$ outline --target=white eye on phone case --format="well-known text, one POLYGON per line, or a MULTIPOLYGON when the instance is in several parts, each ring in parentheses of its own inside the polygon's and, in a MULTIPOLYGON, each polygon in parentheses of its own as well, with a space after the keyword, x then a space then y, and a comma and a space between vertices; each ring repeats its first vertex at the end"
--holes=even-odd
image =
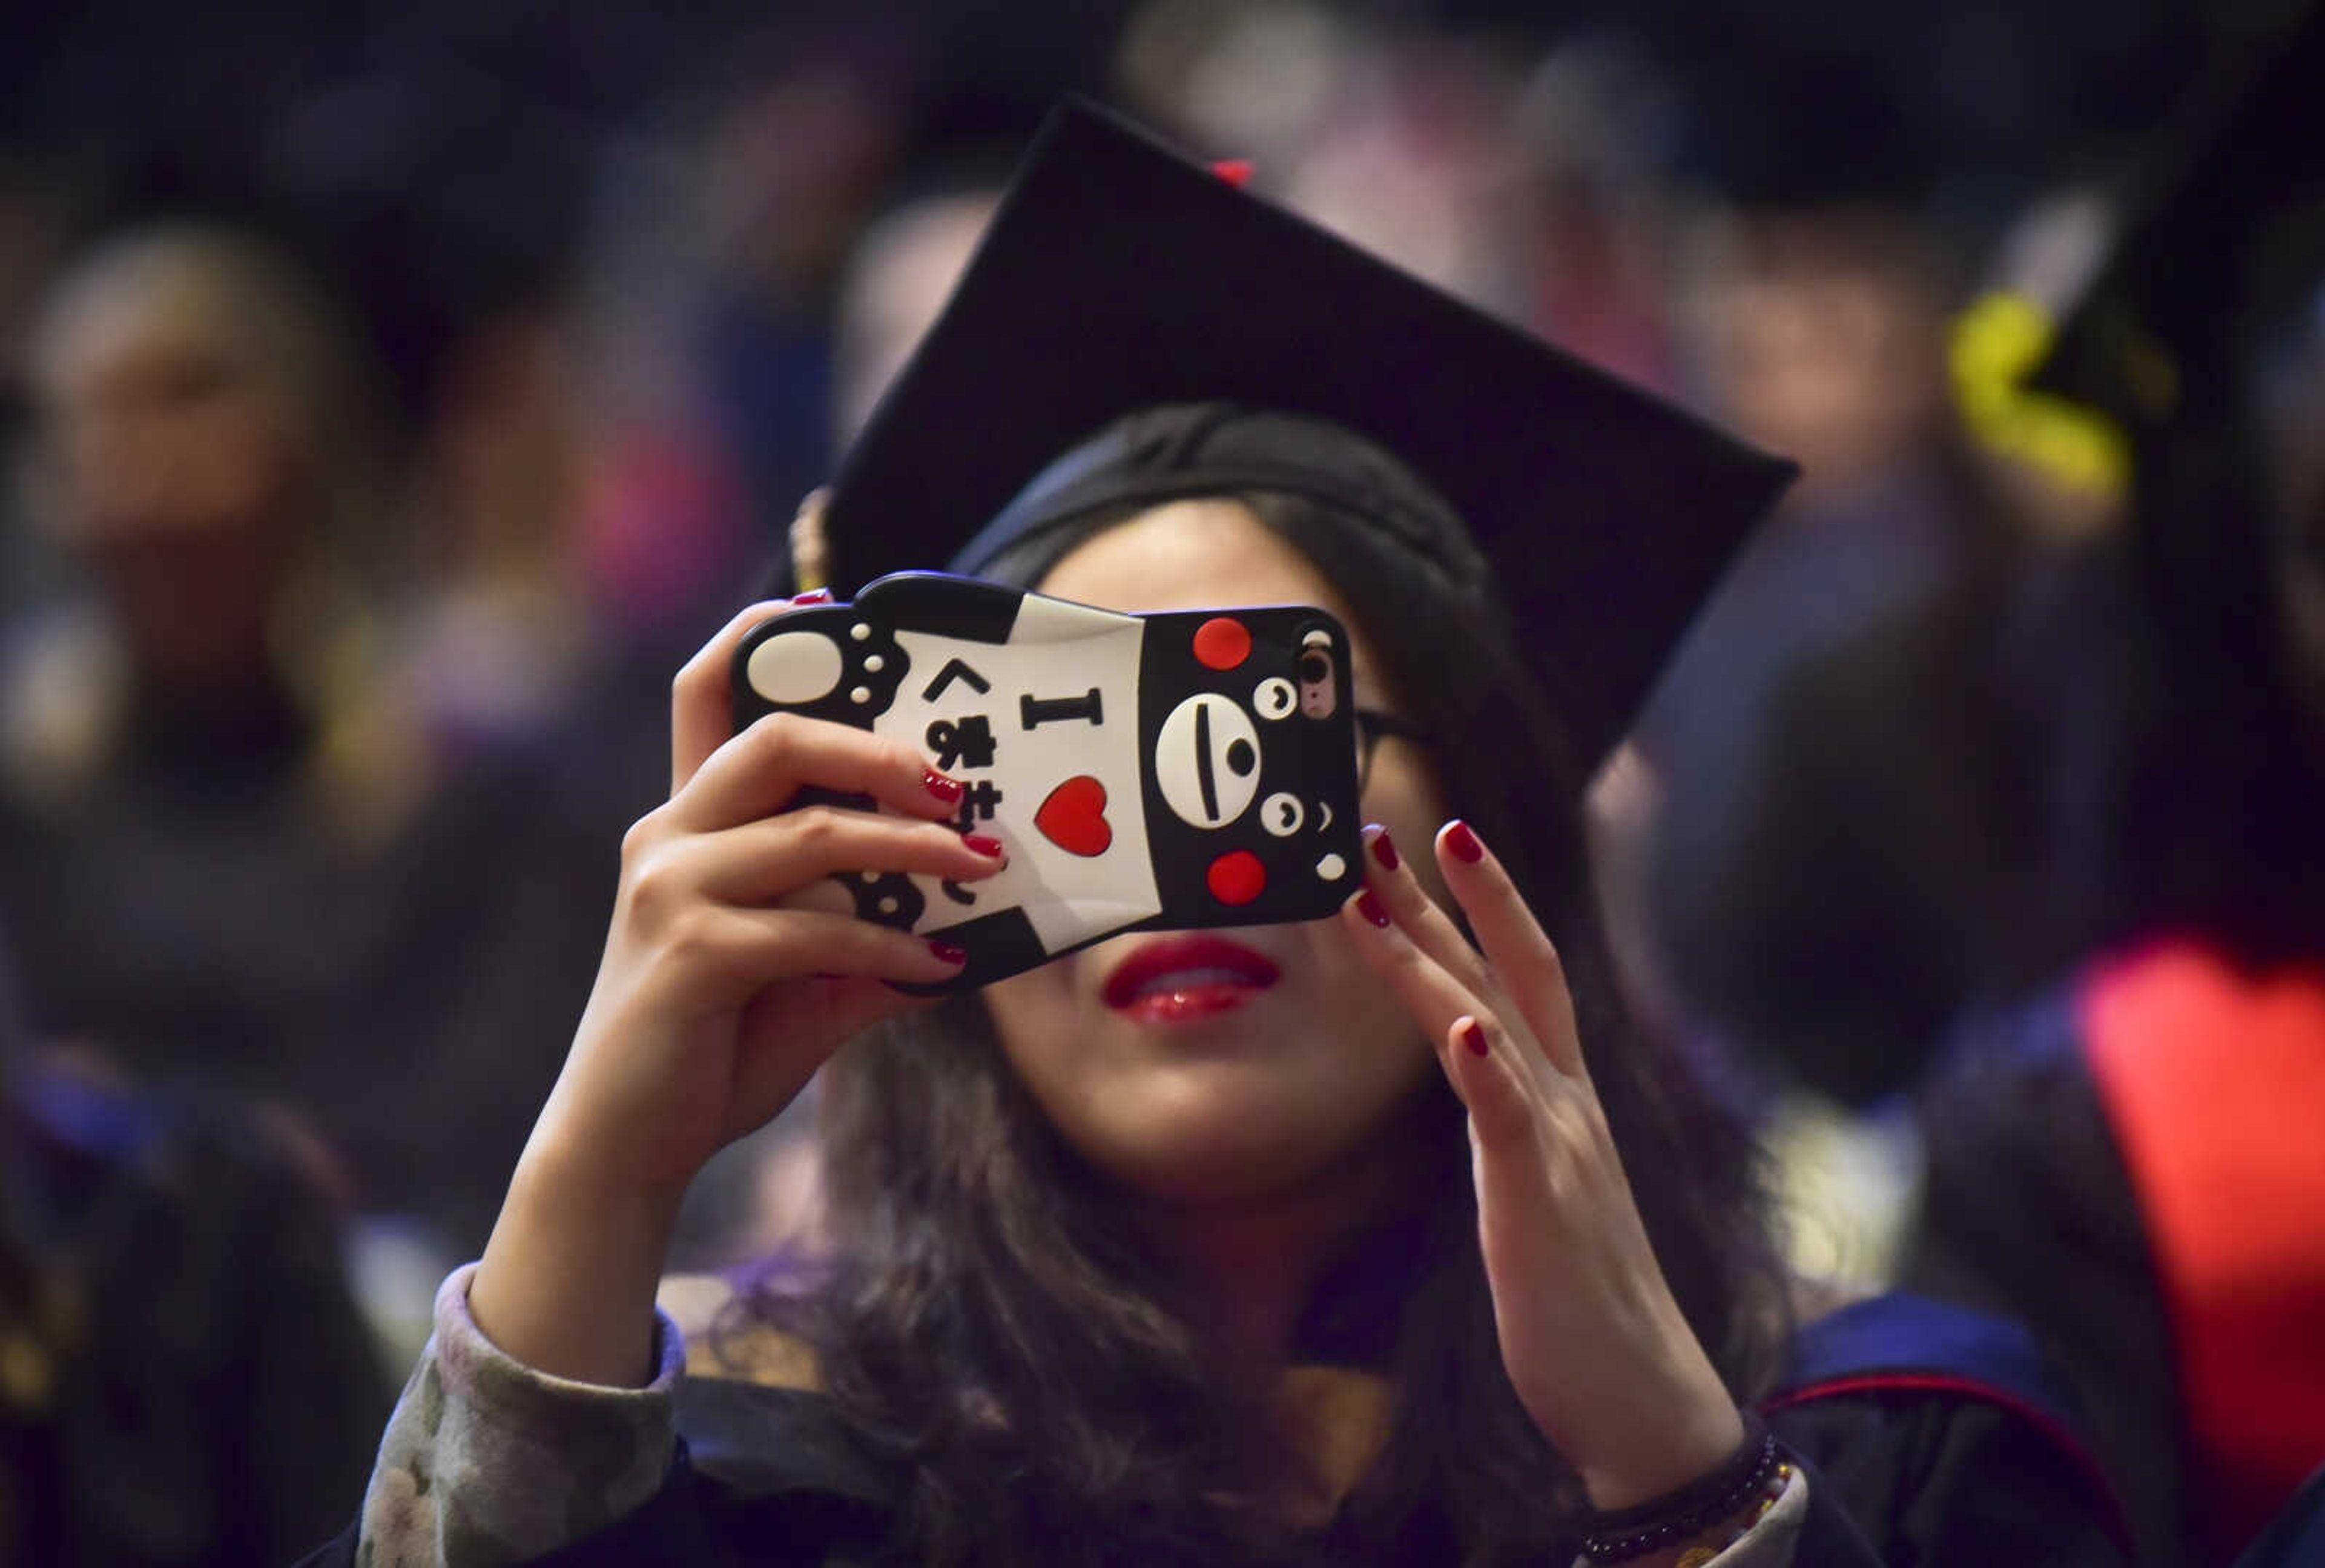
POLYGON ((1252 701, 1253 710, 1262 719, 1275 720, 1287 717, 1298 705, 1299 699, 1291 682, 1283 677, 1271 677, 1261 682, 1255 690, 1252 701))
POLYGON ((1275 792, 1261 803, 1259 821, 1264 830, 1272 836, 1280 838, 1291 836, 1299 830, 1305 820, 1305 809, 1299 798, 1288 792, 1275 792))
POLYGON ((1180 819, 1197 828, 1215 829, 1237 820, 1250 804, 1258 788, 1261 756, 1257 733, 1248 716, 1235 700, 1213 692, 1185 699, 1165 719, 1157 735, 1153 756, 1154 776, 1166 803, 1180 819))

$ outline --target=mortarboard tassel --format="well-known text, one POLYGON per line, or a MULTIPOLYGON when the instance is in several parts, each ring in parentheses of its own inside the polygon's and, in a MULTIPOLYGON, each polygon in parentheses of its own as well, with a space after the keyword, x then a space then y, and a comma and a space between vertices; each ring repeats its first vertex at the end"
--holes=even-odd
POLYGON ((829 586, 829 550, 824 514, 828 490, 819 487, 802 498, 789 529, 788 541, 794 594, 801 594, 829 586))

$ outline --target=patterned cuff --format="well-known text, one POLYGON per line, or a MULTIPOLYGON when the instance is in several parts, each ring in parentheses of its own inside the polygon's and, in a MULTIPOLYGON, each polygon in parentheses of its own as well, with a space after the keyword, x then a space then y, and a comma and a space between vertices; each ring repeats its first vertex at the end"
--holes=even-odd
POLYGON ((563 1379, 524 1367, 490 1342, 474 1322, 467 1297, 474 1264, 453 1272, 437 1294, 432 1338, 392 1415, 366 1498, 358 1563, 362 1568, 496 1568, 549 1553, 642 1507, 660 1489, 674 1452, 673 1392, 685 1359, 683 1338, 668 1318, 657 1312, 653 1349, 657 1376, 644 1388, 608 1387, 563 1379))

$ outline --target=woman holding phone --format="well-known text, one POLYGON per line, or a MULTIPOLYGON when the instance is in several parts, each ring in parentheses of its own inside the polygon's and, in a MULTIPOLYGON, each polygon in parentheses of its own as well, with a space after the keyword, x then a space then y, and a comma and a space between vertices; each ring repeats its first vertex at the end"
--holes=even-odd
POLYGON ((2008 1560, 2118 1561, 2071 1446, 2025 1406, 1857 1380, 1820 1390, 1754 1195, 1747 1146, 1624 1017, 1590 898, 1579 795, 1729 550, 1784 480, 1784 468, 1444 298, 1091 115, 1052 122, 956 297, 840 473, 829 510, 844 581, 929 563, 1133 613, 1281 601, 1330 609, 1350 632, 1365 830, 1362 886, 1331 919, 1187 936, 1133 931, 940 1003, 900 992, 959 973, 958 950, 819 906, 828 877, 876 868, 976 884, 1006 863, 1009 835, 959 832, 959 785, 916 751, 848 727, 779 715, 732 732, 730 666, 749 629, 798 599, 752 606, 709 644, 673 684, 672 798, 633 830, 599 981, 482 1261, 453 1276, 345 1553, 366 1563, 1856 1563, 1922 1560, 1969 1543, 2008 1560), (687 1331, 653 1307, 677 1197, 711 1153, 773 1116, 821 1070, 827 1241, 755 1273, 687 1331), (809 789, 873 797, 880 813, 791 803, 809 789))

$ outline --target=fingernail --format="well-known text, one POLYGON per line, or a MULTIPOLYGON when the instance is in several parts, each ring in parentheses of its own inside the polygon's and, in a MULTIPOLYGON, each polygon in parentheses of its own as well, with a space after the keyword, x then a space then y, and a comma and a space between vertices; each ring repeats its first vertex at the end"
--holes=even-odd
POLYGON ((1461 1043, 1472 1054, 1482 1057, 1489 1053, 1489 1042, 1481 1025, 1474 1017, 1464 1021, 1459 1032, 1461 1043))
POLYGON ((941 803, 949 805, 958 804, 963 797, 966 789, 961 782, 949 777, 932 769, 924 769, 923 783, 928 793, 941 803))
POLYGON ((962 840, 965 845, 979 855, 991 858, 999 858, 1005 854, 1005 847, 999 840, 991 836, 979 834, 965 834, 962 840))
POLYGON ((831 592, 829 589, 820 588, 808 590, 793 597, 792 603, 795 605, 813 605, 829 602, 832 597, 831 592))
POLYGON ((1376 835, 1372 841, 1372 852, 1376 860, 1384 870, 1394 872, 1399 868, 1400 858, 1388 832, 1384 829, 1376 835))
POLYGON ((1389 914, 1372 889, 1366 887, 1358 894, 1356 901, 1358 913, 1366 919, 1377 927, 1386 929, 1391 923, 1389 914))
POLYGON ((1456 819, 1444 832, 1446 845, 1454 857, 1464 863, 1476 864, 1483 858, 1483 845, 1465 821, 1456 819))
POLYGON ((928 946, 931 951, 940 961, 952 965, 964 964, 968 955, 965 949, 958 945, 937 939, 928 939, 928 946))

